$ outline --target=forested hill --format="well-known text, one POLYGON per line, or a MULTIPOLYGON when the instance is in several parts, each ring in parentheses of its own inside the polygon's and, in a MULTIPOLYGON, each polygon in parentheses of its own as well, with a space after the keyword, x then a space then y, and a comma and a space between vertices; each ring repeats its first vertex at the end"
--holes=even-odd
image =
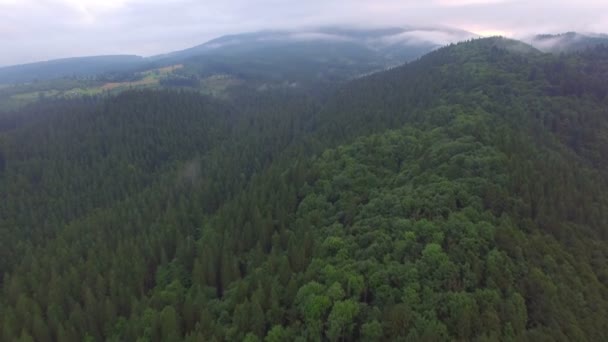
POLYGON ((608 168, 608 49, 600 47, 568 55, 547 55, 516 41, 495 38, 476 40, 442 48, 410 64, 350 82, 323 101, 295 88, 259 92, 246 87, 226 100, 211 99, 191 92, 131 91, 112 98, 46 101, 0 116, 0 267, 3 274, 0 301, 1 340, 46 341, 197 341, 478 340, 555 340, 600 341, 608 339, 605 327, 608 323, 608 168))

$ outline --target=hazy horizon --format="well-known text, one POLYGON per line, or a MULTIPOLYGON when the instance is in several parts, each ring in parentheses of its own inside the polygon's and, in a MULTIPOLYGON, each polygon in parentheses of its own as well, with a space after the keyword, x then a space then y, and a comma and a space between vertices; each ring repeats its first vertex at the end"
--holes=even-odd
POLYGON ((0 58, 0 67, 63 58, 103 55, 127 55, 150 56, 188 48, 224 35, 272 29, 298 29, 331 25, 368 27, 403 26, 439 26, 465 30, 483 36, 500 35, 516 38, 537 34, 553 34, 571 31, 601 33, 608 32, 608 3, 599 0, 567 1, 540 0, 533 3, 519 0, 432 0, 422 4, 418 1, 381 0, 370 3, 360 0, 351 1, 341 0, 329 2, 316 0, 305 2, 269 0, 254 1, 232 0, 219 3, 208 3, 190 0, 0 0, 0 44, 4 52, 0 58))

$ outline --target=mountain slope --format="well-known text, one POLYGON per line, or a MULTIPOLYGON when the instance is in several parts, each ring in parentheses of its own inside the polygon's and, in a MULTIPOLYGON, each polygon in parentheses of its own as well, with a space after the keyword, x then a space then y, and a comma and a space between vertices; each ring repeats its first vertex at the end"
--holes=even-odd
MULTIPOLYGON (((308 100, 296 89, 245 92, 227 102, 209 103, 197 95, 174 92, 128 92, 115 99, 102 100, 94 125, 85 120, 91 114, 76 106, 61 119, 35 117, 9 127, 0 135, 1 179, 15 191, 1 193, 10 207, 2 208, 1 234, 7 250, 0 309, 1 333, 5 340, 32 337, 37 340, 248 340, 605 340, 608 317, 608 245, 606 241, 608 227, 606 109, 606 48, 566 57, 545 55, 518 42, 501 39, 484 39, 442 48, 410 64, 350 82, 326 101, 308 100), (43 240, 14 234, 25 228, 45 225, 44 219, 25 215, 22 207, 70 211, 81 191, 124 193, 128 195, 103 199, 65 223, 47 225, 54 230, 43 240), (95 165, 106 159, 126 168, 108 178, 102 173, 80 171, 83 165, 95 165), (94 154, 70 149, 58 167, 44 158, 74 144, 96 146, 94 154), (72 123, 79 113, 93 132, 105 132, 116 139, 76 134, 81 127, 72 123), (21 197, 18 189, 41 188, 65 190, 61 197, 47 191, 21 197), (137 186, 147 176, 152 182, 137 186), (92 186, 104 179, 104 188, 92 186)), ((36 106, 13 115, 35 112, 36 106)))
POLYGON ((127 71, 142 66, 144 59, 138 56, 125 55, 123 56, 97 56, 60 59, 43 62, 4 67, 0 68, 0 84, 23 83, 38 80, 47 80, 68 77, 90 77, 109 72, 127 71))

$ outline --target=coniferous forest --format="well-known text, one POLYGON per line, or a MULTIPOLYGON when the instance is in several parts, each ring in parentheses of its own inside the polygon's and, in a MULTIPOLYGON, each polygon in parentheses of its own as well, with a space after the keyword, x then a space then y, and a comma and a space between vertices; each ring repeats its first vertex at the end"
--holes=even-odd
POLYGON ((447 46, 401 66, 342 83, 265 89, 237 85, 226 98, 209 97, 186 89, 130 90, 117 95, 42 100, 19 109, 0 112, 0 341, 600 341, 608 340, 608 71, 608 47, 599 46, 572 53, 544 54, 520 42, 490 37, 447 46))

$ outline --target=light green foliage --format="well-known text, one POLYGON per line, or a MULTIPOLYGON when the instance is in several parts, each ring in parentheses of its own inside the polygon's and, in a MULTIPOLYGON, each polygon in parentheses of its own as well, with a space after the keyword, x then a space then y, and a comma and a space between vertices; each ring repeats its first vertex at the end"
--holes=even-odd
POLYGON ((267 335, 264 340, 266 342, 280 342, 288 340, 290 340, 290 332, 282 326, 278 325, 274 325, 269 331, 267 335))
POLYGON ((342 339, 350 339, 352 335, 355 322, 355 320, 359 312, 359 304, 351 300, 347 300, 345 301, 339 301, 334 304, 327 321, 329 325, 327 332, 328 338, 333 341, 336 341, 342 339))
POLYGON ((383 331, 382 326, 378 321, 374 320, 361 325, 361 339, 364 341, 377 341, 381 339, 383 335, 383 331))

